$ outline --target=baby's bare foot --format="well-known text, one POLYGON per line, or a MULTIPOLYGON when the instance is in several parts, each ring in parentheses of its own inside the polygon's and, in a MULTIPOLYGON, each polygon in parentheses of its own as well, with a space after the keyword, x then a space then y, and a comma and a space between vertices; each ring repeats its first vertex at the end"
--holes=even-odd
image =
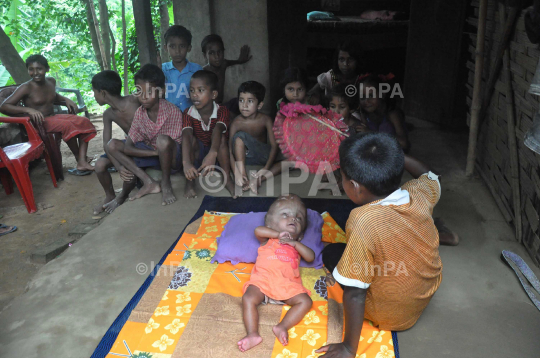
POLYGON ((138 191, 136 195, 132 198, 129 200, 135 200, 149 194, 153 194, 161 192, 161 189, 160 184, 156 182, 153 182, 149 184, 144 184, 142 188, 138 191))
POLYGON ((262 342, 262 338, 259 334, 255 333, 251 334, 249 334, 238 342, 239 351, 244 352, 254 347, 262 342))
POLYGON ((288 332, 285 328, 281 327, 279 324, 275 326, 272 329, 276 337, 283 346, 289 345, 288 344, 288 332))

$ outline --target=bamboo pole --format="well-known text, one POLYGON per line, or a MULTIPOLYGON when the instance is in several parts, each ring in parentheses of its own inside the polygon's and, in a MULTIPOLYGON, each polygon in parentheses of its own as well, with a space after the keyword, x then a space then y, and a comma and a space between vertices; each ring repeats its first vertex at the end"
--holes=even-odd
MULTIPOLYGON (((516 141, 515 124, 515 109, 513 97, 512 82, 510 67, 510 51, 506 49, 503 60, 504 75, 505 79, 506 95, 507 120, 508 130, 508 145, 510 153, 511 177, 511 182, 513 195, 514 217, 514 223, 517 241, 522 243, 522 228, 521 205, 519 171, 519 163, 518 150, 516 141)), ((503 3, 499 3, 499 13, 501 24, 505 22, 505 7, 503 3)))
POLYGON ((485 89, 482 103, 479 109, 478 119, 475 123, 474 143, 471 143, 472 127, 472 115, 471 118, 471 130, 469 140, 469 154, 467 160, 467 169, 471 169, 471 171, 466 170, 468 176, 472 175, 472 171, 474 168, 474 163, 476 159, 476 145, 478 134, 478 130, 488 110, 497 80, 499 77, 503 63, 503 59, 505 51, 508 47, 511 39, 511 35, 515 27, 518 16, 521 10, 520 6, 516 5, 511 7, 509 16, 505 23, 504 30, 502 33, 496 55, 496 60, 494 68, 491 73, 485 89))
POLYGON ((94 25, 95 25, 98 42, 98 43, 102 57, 103 64, 103 68, 106 70, 110 69, 109 65, 107 61, 107 57, 104 48, 99 27, 99 24, 96 15, 95 10, 95 6, 93 0, 89 0, 90 10, 94 21, 94 25))
POLYGON ((473 89, 473 94, 471 110, 471 116, 468 153, 466 171, 466 175, 469 176, 473 175, 476 156, 476 146, 479 123, 479 117, 481 105, 481 89, 483 68, 485 36, 487 9, 487 0, 480 0, 480 6, 475 57, 475 73, 473 89))
POLYGON ((125 0, 122 0, 121 4, 122 8, 122 36, 123 56, 124 78, 124 94, 126 97, 129 93, 128 74, 128 60, 127 41, 126 43, 127 36, 125 6, 125 0))
POLYGON ((306 113, 307 116, 312 119, 325 126, 341 135, 346 136, 344 137, 349 137, 349 135, 336 128, 331 125, 308 113, 306 113))

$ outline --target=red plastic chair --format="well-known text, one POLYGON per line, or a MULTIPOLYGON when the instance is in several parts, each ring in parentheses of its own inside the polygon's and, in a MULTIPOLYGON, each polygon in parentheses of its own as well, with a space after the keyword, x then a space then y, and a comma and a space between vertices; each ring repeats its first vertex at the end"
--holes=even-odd
POLYGON ((0 179, 7 195, 13 194, 13 188, 9 173, 13 178, 20 192, 29 213, 37 212, 37 208, 35 203, 32 185, 29 174, 29 163, 34 160, 39 159, 43 153, 54 187, 58 186, 49 154, 45 149, 45 145, 30 122, 30 118, 26 117, 0 117, 1 121, 7 123, 18 123, 24 125, 30 141, 0 148, 0 179))

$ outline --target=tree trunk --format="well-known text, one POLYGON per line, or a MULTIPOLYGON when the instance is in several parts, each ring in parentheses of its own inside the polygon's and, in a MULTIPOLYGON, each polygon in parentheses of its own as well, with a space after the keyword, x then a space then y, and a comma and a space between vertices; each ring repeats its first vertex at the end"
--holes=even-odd
POLYGON ((115 55, 116 51, 116 41, 114 37, 114 35, 112 31, 109 26, 110 37, 112 45, 111 54, 112 62, 112 66, 113 70, 117 72, 117 68, 115 55))
POLYGON ((182 17, 181 8, 181 2, 184 0, 172 0, 173 6, 174 25, 180 25, 181 15, 182 17))
POLYGON ((102 41, 102 37, 98 35, 100 34, 99 25, 95 11, 95 6, 93 0, 88 0, 89 2, 90 11, 92 16, 95 27, 96 35, 100 50, 103 63, 103 67, 106 71, 110 69, 105 50, 102 41))
POLYGON ((164 37, 165 32, 168 30, 170 23, 168 8, 168 1, 162 0, 160 7, 160 35, 161 33, 160 42, 160 48, 161 62, 164 63, 169 61, 169 56, 165 46, 164 37))
POLYGON ((4 31, 0 25, 0 48, 2 48, 2 51, 0 51, 0 59, 2 63, 6 68, 13 78, 16 83, 19 84, 28 81, 30 78, 26 66, 24 62, 11 42, 10 39, 4 31))
POLYGON ((150 0, 132 0, 136 31, 139 54, 139 61, 141 66, 150 63, 157 64, 157 57, 156 46, 154 37, 152 20, 151 15, 151 4, 150 0))
POLYGON ((110 29, 108 11, 106 0, 98 0, 99 13, 101 29, 101 34, 103 46, 104 51, 106 55, 106 61, 110 67, 111 61, 111 40, 109 35, 111 31, 110 29))
POLYGON ((104 70, 103 62, 98 37, 96 33, 96 28, 90 7, 89 0, 82 0, 85 6, 86 10, 86 14, 92 45, 96 59, 99 65, 101 70, 104 70))
POLYGON ((127 40, 126 42, 127 34, 126 22, 125 11, 125 0, 122 0, 122 35, 123 57, 124 79, 124 94, 126 97, 129 93, 128 74, 128 59, 127 40))

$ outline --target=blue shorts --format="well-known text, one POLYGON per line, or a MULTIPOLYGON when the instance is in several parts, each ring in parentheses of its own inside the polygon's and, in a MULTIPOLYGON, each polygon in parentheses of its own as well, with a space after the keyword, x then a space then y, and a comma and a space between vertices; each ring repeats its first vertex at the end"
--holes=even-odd
MULTIPOLYGON (((161 170, 159 156, 153 156, 149 157, 132 157, 136 165, 140 168, 150 168, 154 169, 161 170)), ((175 163, 172 168, 172 172, 179 172, 182 168, 182 149, 181 144, 175 141, 176 145, 176 159, 175 163)), ((154 150, 154 148, 148 145, 143 142, 138 142, 133 145, 137 148, 144 150, 154 150)))

